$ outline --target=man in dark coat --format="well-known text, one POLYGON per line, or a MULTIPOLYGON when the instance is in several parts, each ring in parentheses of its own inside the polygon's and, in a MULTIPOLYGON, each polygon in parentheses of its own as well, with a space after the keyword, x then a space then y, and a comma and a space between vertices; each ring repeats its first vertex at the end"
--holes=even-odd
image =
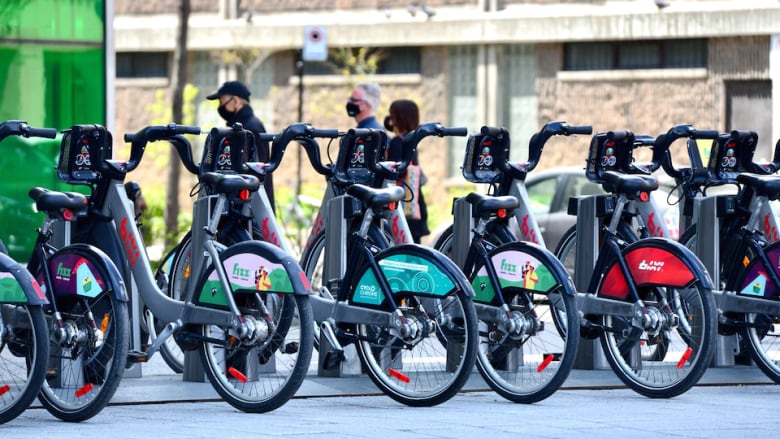
MULTIPOLYGON (((241 123, 244 129, 249 130, 255 134, 256 140, 259 133, 266 133, 265 128, 261 121, 255 116, 252 108, 249 104, 249 97, 251 93, 245 85, 239 81, 227 81, 215 92, 206 97, 210 100, 219 100, 218 114, 226 121, 228 126, 232 126, 236 123, 241 123)), ((268 162, 270 155, 270 149, 268 143, 256 141, 257 151, 258 155, 257 159, 261 162, 268 162)), ((272 208, 275 208, 272 174, 267 174, 264 179, 264 186, 268 196, 272 208)))

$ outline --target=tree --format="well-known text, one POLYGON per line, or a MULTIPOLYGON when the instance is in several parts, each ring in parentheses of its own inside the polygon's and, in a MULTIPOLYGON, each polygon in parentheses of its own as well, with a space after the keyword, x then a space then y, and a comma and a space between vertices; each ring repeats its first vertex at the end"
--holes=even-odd
MULTIPOLYGON (((177 42, 174 52, 174 59, 171 79, 172 101, 172 117, 174 123, 181 123, 183 119, 183 112, 184 88, 187 82, 187 50, 188 20, 190 13, 190 0, 180 0, 178 15, 179 19, 177 34, 177 42)), ((179 190, 179 182, 182 166, 175 149, 171 148, 170 153, 168 181, 166 194, 165 219, 166 230, 165 239, 165 248, 171 248, 176 242, 177 237, 171 232, 178 230, 178 222, 179 204, 178 200, 179 190)))

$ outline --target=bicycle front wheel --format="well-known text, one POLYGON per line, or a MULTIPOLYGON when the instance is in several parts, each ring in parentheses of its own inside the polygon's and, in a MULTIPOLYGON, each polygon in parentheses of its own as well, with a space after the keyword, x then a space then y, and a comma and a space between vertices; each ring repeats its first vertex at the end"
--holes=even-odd
MULTIPOLYGON (((265 267, 270 273, 266 280, 258 280, 259 290, 236 290, 233 294, 244 321, 251 322, 254 329, 254 335, 241 337, 230 327, 223 325, 203 325, 199 348, 206 375, 213 386, 223 399, 234 407, 245 412, 258 413, 271 411, 286 403, 297 391, 304 379, 309 368, 313 346, 313 318, 309 296, 274 292, 274 284, 279 278, 274 270, 281 268, 268 261, 274 259, 268 255, 258 242, 247 242, 230 247, 220 254, 221 261, 232 268, 234 263, 244 267, 265 267), (267 279, 270 289, 262 290, 267 279)), ((218 279, 212 265, 200 280, 198 291, 208 291, 209 296, 218 286, 208 283, 210 279, 218 279)))
POLYGON ((97 256, 97 249, 85 250, 86 246, 77 245, 57 251, 47 262, 53 276, 59 274, 48 296, 56 302, 58 314, 49 313, 47 317, 54 332, 51 338, 47 375, 39 395, 42 404, 55 417, 68 422, 79 422, 97 415, 109 402, 118 387, 125 369, 129 342, 130 324, 127 301, 123 298, 124 290, 118 272, 108 258, 97 256))
MULTIPOLYGON (((478 339, 477 317, 467 292, 470 288, 463 274, 443 255, 418 245, 407 244, 386 249, 377 256, 377 263, 391 287, 399 325, 358 324, 356 337, 358 352, 370 378, 386 394, 397 401, 410 406, 433 406, 447 401, 459 391, 469 377, 475 363, 478 339)), ((351 288, 353 303, 372 302, 376 290, 371 270, 366 266, 353 278, 351 288)))

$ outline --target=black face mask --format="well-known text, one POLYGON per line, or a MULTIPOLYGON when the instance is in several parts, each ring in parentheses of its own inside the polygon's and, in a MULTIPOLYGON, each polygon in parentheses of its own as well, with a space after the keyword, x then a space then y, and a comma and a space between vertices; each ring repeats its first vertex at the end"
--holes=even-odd
POLYGON ((225 108, 225 105, 220 105, 217 109, 218 113, 224 120, 229 122, 231 120, 235 117, 235 113, 230 111, 225 108))
POLYGON ((358 105, 354 103, 350 102, 349 101, 346 105, 346 110, 347 114, 351 117, 355 117, 356 115, 360 113, 360 109, 358 105))
POLYGON ((389 115, 385 117, 383 124, 385 129, 388 131, 392 132, 394 129, 394 128, 391 121, 391 117, 389 115))

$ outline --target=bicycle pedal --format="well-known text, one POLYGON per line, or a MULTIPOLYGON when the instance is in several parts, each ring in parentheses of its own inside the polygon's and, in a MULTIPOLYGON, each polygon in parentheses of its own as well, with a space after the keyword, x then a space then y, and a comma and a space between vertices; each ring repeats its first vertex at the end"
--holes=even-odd
POLYGON ((47 369, 46 374, 46 380, 51 380, 56 379, 59 377, 60 373, 59 369, 47 369))
POLYGON ((326 370, 334 369, 338 367, 345 358, 345 354, 343 350, 339 351, 328 351, 322 360, 322 368, 326 370))
POLYGON ((134 364, 141 363, 146 363, 148 360, 148 356, 146 352, 139 351, 135 350, 130 350, 132 351, 128 351, 126 363, 128 368, 134 364))
POLYGON ((282 350, 280 351, 284 354, 294 354, 298 352, 300 347, 300 343, 298 342, 292 342, 285 344, 282 350))

